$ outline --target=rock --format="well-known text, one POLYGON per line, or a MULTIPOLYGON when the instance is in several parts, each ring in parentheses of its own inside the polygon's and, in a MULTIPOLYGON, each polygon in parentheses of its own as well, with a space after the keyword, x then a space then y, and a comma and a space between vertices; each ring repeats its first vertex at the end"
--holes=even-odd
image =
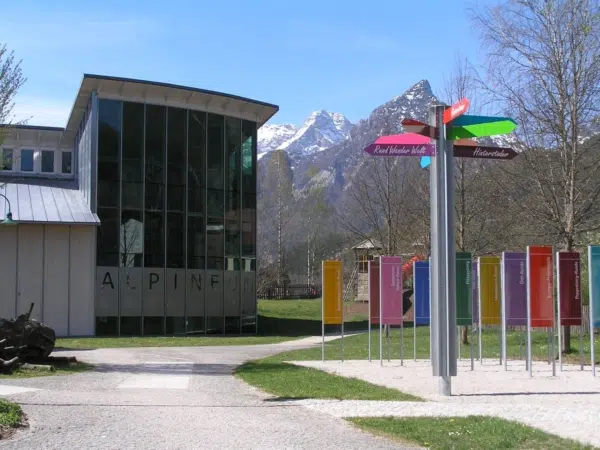
POLYGON ((47 358, 54 349, 56 338, 54 330, 46 325, 34 319, 30 319, 30 315, 34 305, 33 302, 28 313, 20 315, 14 320, 0 319, 0 358, 5 359, 15 354, 23 361, 27 361, 29 357, 33 359, 47 358))

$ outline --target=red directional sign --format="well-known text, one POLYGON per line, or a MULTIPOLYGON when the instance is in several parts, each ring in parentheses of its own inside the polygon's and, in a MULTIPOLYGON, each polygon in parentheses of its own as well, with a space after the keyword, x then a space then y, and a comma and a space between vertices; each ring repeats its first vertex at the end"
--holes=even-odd
POLYGON ((488 147, 469 145, 454 145, 454 152, 453 150, 454 157, 478 158, 489 159, 495 159, 510 160, 516 157, 519 154, 511 148, 499 147, 488 147))
POLYGON ((435 156, 435 145, 431 144, 371 144, 363 150, 373 156, 435 156))
POLYGON ((443 123, 446 124, 450 122, 456 118, 467 112, 468 108, 469 108, 470 102, 467 98, 463 98, 458 102, 448 108, 444 111, 443 118, 443 123))
POLYGON ((434 139, 439 139, 439 128, 431 126, 427 124, 414 119, 406 118, 401 122, 405 132, 409 133, 413 133, 428 137, 434 139))

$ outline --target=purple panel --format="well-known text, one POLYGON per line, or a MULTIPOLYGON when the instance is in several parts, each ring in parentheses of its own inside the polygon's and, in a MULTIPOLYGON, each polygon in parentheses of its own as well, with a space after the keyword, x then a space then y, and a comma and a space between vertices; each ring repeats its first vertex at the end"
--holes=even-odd
POLYGON ((473 323, 478 324, 479 322, 479 293, 478 270, 478 261, 474 260, 472 262, 472 278, 473 294, 472 299, 473 323))
POLYGON ((382 324, 387 325, 398 325, 402 324, 403 318, 403 303, 402 299, 403 289, 402 264, 401 257, 383 256, 380 259, 380 292, 382 308, 381 314, 382 318, 382 324))
POLYGON ((527 307, 526 256, 526 252, 505 252, 503 255, 504 283, 503 283, 506 318, 506 324, 510 326, 525 326, 527 323, 527 307))

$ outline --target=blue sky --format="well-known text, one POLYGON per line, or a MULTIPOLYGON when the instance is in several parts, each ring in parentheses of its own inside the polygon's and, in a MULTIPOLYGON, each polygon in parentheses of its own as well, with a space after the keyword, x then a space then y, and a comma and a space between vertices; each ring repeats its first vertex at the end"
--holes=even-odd
POLYGON ((28 123, 61 126, 65 124, 83 73, 111 75, 174 83, 236 94, 278 104, 281 110, 270 122, 300 124, 313 110, 322 109, 344 113, 352 122, 367 117, 372 110, 424 78, 430 81, 435 92, 442 87, 443 79, 452 68, 457 51, 478 63, 479 46, 466 12, 466 8, 489 0, 426 0, 411 2, 404 0, 350 1, 222 0, 130 1, 126 0, 74 1, 19 0, 2 6, 4 21, 0 27, 0 39, 23 60, 22 67, 28 81, 19 93, 15 110, 18 118, 34 116, 28 123))

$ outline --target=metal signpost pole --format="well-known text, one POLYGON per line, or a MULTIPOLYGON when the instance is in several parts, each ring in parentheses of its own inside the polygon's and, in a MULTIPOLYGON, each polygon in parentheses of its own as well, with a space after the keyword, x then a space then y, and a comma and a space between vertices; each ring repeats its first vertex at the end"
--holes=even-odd
POLYGON ((528 246, 526 259, 527 287, 527 328, 526 326, 527 334, 527 353, 526 360, 527 368, 529 373, 529 377, 533 377, 532 364, 532 352, 531 329, 531 290, 530 281, 531 277, 530 264, 530 251, 528 246))
POLYGON ((558 350, 559 364, 561 373, 563 369, 562 356, 562 344, 561 321, 561 295, 560 272, 560 265, 561 263, 560 252, 556 252, 556 278, 557 290, 556 288, 557 296, 557 311, 556 318, 557 322, 558 340, 558 350))
POLYGON ((595 292, 594 285, 593 276, 595 275, 593 272, 592 246, 588 246, 588 272, 589 294, 589 327, 590 341, 591 363, 592 373, 595 378, 596 374, 595 359, 594 338, 594 319, 593 304, 594 296, 598 294, 595 292))
POLYGON ((368 319, 369 317, 368 326, 368 359, 371 363, 371 322, 372 318, 371 316, 372 312, 371 307, 371 261, 367 261, 367 274, 368 286, 367 284, 368 292, 368 302, 369 312, 368 319))
POLYGON ((501 326, 502 327, 501 342, 502 347, 501 350, 501 363, 504 362, 504 368, 507 372, 507 359, 506 330, 506 324, 507 320, 506 313, 506 293, 505 276, 506 278, 505 269, 505 259, 506 257, 505 252, 503 252, 501 262, 501 326))
POLYGON ((433 105, 430 110, 430 124, 439 127, 436 156, 432 158, 430 171, 431 215, 431 243, 432 247, 431 256, 431 340, 433 375, 439 377, 440 395, 447 396, 451 395, 451 376, 456 374, 455 341, 455 327, 449 324, 456 324, 453 286, 455 286, 454 274, 455 268, 454 235, 453 206, 447 209, 448 205, 453 205, 453 187, 454 179, 452 171, 453 159, 451 145, 449 153, 446 145, 445 134, 445 128, 442 124, 443 111, 446 108, 442 105, 433 105), (449 257, 449 249, 452 249, 452 257, 449 257), (448 194, 448 185, 452 186, 448 194), (451 180, 448 180, 448 171, 450 175, 451 180))

